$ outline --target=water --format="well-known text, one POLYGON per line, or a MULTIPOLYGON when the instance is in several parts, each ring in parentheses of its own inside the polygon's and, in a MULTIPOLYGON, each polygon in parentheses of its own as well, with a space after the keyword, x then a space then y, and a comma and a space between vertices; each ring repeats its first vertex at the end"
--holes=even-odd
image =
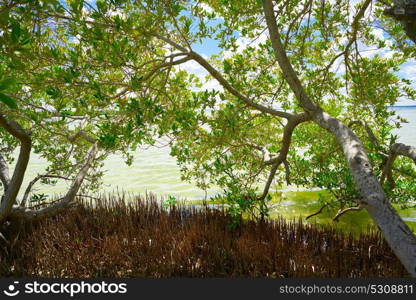
MULTIPOLYGON (((165 197, 171 195, 181 199, 189 199, 196 200, 205 199, 206 193, 193 184, 187 182, 181 181, 180 171, 174 158, 169 155, 169 148, 156 146, 145 149, 138 150, 132 163, 129 167, 121 155, 112 155, 105 161, 103 169, 104 173, 102 191, 111 192, 118 190, 136 194, 142 194, 149 192, 165 197)), ((23 185, 24 186, 38 174, 43 174, 46 161, 37 155, 32 155, 23 185)), ((45 193, 50 195, 62 193, 66 191, 69 185, 64 181, 60 181, 56 186, 45 186, 39 185, 35 188, 37 193, 45 193)), ((213 195, 220 191, 212 188, 206 195, 213 195)))
MULTIPOLYGON (((137 151, 134 162, 130 167, 126 165, 121 156, 115 155, 106 160, 104 168, 106 171, 103 179, 104 183, 103 190, 109 192, 117 189, 136 194, 151 192, 161 196, 173 195, 179 199, 196 200, 217 194, 220 190, 213 188, 206 193, 191 183, 181 181, 179 169, 174 158, 170 157, 168 147, 150 147, 150 148, 137 151)), ((317 200, 323 192, 315 191, 313 192, 288 192, 275 195, 272 215, 282 214, 291 218, 304 217, 320 209, 320 204, 317 200)), ((397 131, 400 142, 416 146, 416 106, 394 107, 399 115, 410 121, 397 131)), ((340 218, 340 226, 347 227, 352 230, 365 227, 372 224, 365 211, 350 213, 340 218)), ((37 156, 32 156, 23 187, 38 173, 43 173, 45 161, 37 156)), ((37 192, 50 194, 66 192, 67 185, 64 181, 53 187, 47 186, 37 186, 37 192)), ((326 210, 316 218, 312 218, 311 222, 328 223, 336 212, 332 210, 326 210)), ((408 222, 416 224, 416 208, 399 212, 408 222)))

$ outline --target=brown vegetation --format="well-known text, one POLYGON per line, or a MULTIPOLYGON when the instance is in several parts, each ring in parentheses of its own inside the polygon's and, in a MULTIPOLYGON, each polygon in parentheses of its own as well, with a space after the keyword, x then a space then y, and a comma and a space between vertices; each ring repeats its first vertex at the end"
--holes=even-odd
POLYGON ((356 237, 340 233, 329 227, 321 228, 297 222, 291 222, 281 219, 269 222, 243 222, 239 228, 230 228, 231 217, 223 212, 207 208, 199 209, 179 206, 170 210, 163 209, 151 195, 145 200, 139 198, 129 202, 122 199, 108 198, 96 205, 85 203, 52 218, 25 225, 21 231, 19 240, 12 248, 4 246, 1 251, 0 276, 81 277, 402 277, 407 275, 405 270, 378 233, 370 233, 356 237))

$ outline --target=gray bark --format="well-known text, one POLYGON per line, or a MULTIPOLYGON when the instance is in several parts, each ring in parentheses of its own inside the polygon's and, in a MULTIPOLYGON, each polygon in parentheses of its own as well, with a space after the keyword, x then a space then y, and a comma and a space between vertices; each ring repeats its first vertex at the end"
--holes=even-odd
POLYGON ((397 155, 400 155, 405 156, 413 160, 416 165, 416 147, 411 146, 400 143, 396 143, 391 146, 391 151, 397 155))

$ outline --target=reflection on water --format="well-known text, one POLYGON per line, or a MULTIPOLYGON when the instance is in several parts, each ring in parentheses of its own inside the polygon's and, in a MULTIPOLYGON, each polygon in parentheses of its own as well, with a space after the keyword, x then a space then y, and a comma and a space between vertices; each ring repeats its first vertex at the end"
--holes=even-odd
MULTIPOLYGON (((113 155, 105 162, 104 191, 111 192, 118 188, 125 191, 137 194, 149 191, 161 196, 173 195, 180 199, 201 199, 205 198, 205 192, 192 184, 181 181, 179 169, 174 159, 170 157, 168 148, 152 147, 146 150, 141 150, 136 153, 134 162, 130 167, 125 164, 121 156, 113 155)), ((317 200, 320 192, 288 192, 281 194, 277 194, 272 215, 281 214, 290 218, 304 217, 318 210, 322 206, 317 200)), ((416 145, 416 107, 394 107, 399 115, 410 121, 395 133, 399 135, 399 141, 412 145, 416 145)), ((372 224, 365 211, 346 214, 340 218, 339 226, 346 227, 354 231, 358 228, 363 228, 372 224)), ((24 186, 37 174, 43 172, 45 161, 33 155, 29 167, 24 186)), ((323 211, 319 216, 311 219, 312 222, 323 223, 329 223, 336 212, 328 209, 323 211)), ((51 194, 64 192, 67 187, 65 183, 61 183, 54 187, 39 187, 38 192, 51 194)), ((400 212, 408 222, 416 223, 416 210, 410 209, 400 212)), ((213 189, 207 192, 209 197, 216 194, 220 191, 213 189)))

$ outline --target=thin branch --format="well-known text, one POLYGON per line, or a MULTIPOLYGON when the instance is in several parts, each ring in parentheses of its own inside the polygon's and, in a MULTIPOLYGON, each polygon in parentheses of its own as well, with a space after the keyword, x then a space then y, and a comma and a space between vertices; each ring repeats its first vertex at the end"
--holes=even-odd
POLYGON ((322 206, 318 211, 307 216, 306 217, 305 219, 308 220, 308 219, 317 215, 321 213, 322 213, 322 212, 324 209, 325 208, 329 205, 327 204, 326 204, 322 206))
POLYGON ((394 143, 390 148, 390 152, 387 160, 384 166, 380 181, 382 185, 383 184, 384 184, 386 177, 390 183, 390 187, 393 188, 395 186, 392 174, 393 165, 395 160, 398 156, 404 156, 409 158, 413 160, 416 165, 416 147, 411 146, 403 144, 404 143, 394 143))
POLYGON ((352 207, 351 207, 338 211, 338 213, 334 216, 332 220, 335 222, 338 222, 340 217, 346 213, 352 211, 359 211, 363 209, 364 207, 360 205, 352 207))
POLYGON ((27 200, 34 185, 40 180, 46 178, 55 178, 59 179, 70 180, 70 178, 62 176, 49 174, 43 174, 35 177, 28 185, 25 191, 24 195, 20 204, 20 206, 25 207, 27 200))
POLYGON ((258 110, 262 112, 270 114, 276 116, 285 118, 289 118, 293 116, 293 114, 287 112, 281 111, 271 108, 265 106, 252 101, 250 98, 244 95, 236 89, 223 77, 221 73, 214 68, 210 63, 197 53, 187 49, 168 38, 157 34, 152 34, 157 38, 162 40, 174 47, 178 50, 188 53, 191 58, 198 63, 229 92, 236 97, 242 101, 250 107, 258 110))
POLYGON ((376 148, 379 148, 380 144, 377 138, 372 130, 369 126, 367 122, 360 120, 354 120, 349 123, 348 127, 350 127, 350 128, 355 125, 361 125, 366 131, 370 141, 376 148))
POLYGON ((291 184, 290 179, 290 166, 286 158, 283 162, 285 170, 285 178, 287 185, 290 185, 291 184))
POLYGON ((29 162, 32 140, 31 142, 30 134, 23 129, 20 124, 14 121, 8 120, 0 112, 0 126, 2 127, 9 133, 20 141, 20 150, 18 158, 13 175, 9 183, 9 186, 3 197, 2 201, 0 205, 0 221, 9 215, 16 200, 16 198, 21 187, 28 163, 29 162))
POLYGON ((188 49, 182 46, 168 38, 158 34, 154 33, 153 32, 153 36, 154 36, 159 39, 164 41, 175 48, 181 51, 182 52, 188 53, 189 51, 188 49))
POLYGON ((373 0, 366 0, 360 8, 355 17, 351 25, 351 26, 353 30, 351 36, 351 37, 348 42, 343 51, 334 56, 332 60, 330 62, 324 69, 325 73, 325 80, 327 74, 329 70, 338 58, 342 56, 347 56, 349 52, 351 46, 353 45, 357 38, 357 35, 359 27, 358 25, 360 20, 364 17, 365 12, 369 6, 372 1, 373 0))
POLYGON ((96 139, 90 135, 89 135, 83 130, 79 130, 75 135, 71 136, 68 138, 70 142, 73 142, 80 137, 84 138, 87 141, 92 144, 94 144, 96 141, 96 139))
POLYGON ((307 121, 311 119, 309 115, 305 113, 303 113, 290 118, 289 118, 286 125, 285 124, 284 131, 282 141, 281 140, 282 145, 278 156, 264 163, 267 165, 272 165, 272 167, 267 180, 262 194, 259 198, 259 200, 264 200, 269 192, 270 187, 275 175, 277 170, 281 163, 285 162, 288 154, 289 150, 294 129, 300 124, 307 121))
POLYGON ((391 150, 397 154, 398 155, 405 156, 413 160, 416 165, 416 147, 403 144, 404 143, 396 143, 392 145, 391 150))
POLYGON ((218 71, 201 56, 194 52, 189 53, 193 59, 197 62, 213 76, 226 90, 252 108, 256 109, 262 112, 267 113, 278 117, 287 118, 285 119, 292 118, 293 114, 286 112, 267 107, 258 103, 254 102, 249 98, 241 93, 230 84, 218 71))
MULTIPOLYGON (((188 56, 187 54, 180 54, 183 55, 187 55, 186 57, 176 60, 172 60, 173 58, 172 56, 166 57, 167 58, 171 57, 171 60, 172 61, 162 63, 156 66, 147 74, 140 80, 144 82, 152 78, 155 74, 163 69, 167 68, 169 69, 176 65, 182 64, 192 59, 192 58, 188 56)), ((130 87, 126 87, 121 91, 111 98, 119 98, 130 90, 130 87)))

